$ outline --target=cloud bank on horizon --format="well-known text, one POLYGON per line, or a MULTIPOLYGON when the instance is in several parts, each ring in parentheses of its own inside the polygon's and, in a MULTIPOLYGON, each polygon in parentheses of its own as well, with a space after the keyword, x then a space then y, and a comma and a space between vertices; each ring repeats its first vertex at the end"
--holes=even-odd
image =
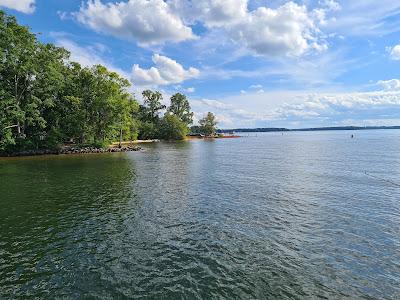
POLYGON ((55 1, 33 0, 0 0, 0 7, 17 16, 20 22, 41 33, 39 38, 67 48, 73 59, 86 66, 102 64, 131 80, 135 93, 144 88, 159 88, 166 97, 178 91, 189 93, 192 106, 198 118, 208 110, 216 112, 221 127, 294 127, 352 125, 400 125, 400 2, 396 0, 328 0, 204 0, 200 1, 182 0, 85 0, 55 1))

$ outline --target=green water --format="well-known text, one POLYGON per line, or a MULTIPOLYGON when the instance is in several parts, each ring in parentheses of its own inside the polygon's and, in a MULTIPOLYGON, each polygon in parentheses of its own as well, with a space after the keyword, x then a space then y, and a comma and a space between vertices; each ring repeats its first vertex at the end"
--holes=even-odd
POLYGON ((230 140, 200 141, 147 145, 145 152, 0 159, 0 299, 27 298, 105 299, 277 299, 341 298, 394 299, 400 298, 400 189, 394 184, 400 181, 400 131, 370 131, 357 133, 354 141, 344 132, 269 134, 230 140))

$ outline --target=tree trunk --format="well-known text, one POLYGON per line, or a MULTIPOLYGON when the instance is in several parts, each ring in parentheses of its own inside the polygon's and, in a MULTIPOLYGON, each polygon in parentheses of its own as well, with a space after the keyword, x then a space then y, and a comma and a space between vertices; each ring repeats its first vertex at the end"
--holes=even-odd
POLYGON ((123 136, 122 127, 120 129, 120 135, 119 148, 123 147, 122 146, 122 140, 123 136))

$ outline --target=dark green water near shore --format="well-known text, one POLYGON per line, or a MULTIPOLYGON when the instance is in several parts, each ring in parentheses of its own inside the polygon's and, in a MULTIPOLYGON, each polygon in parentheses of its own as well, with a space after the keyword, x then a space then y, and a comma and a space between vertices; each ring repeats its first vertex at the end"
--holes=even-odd
POLYGON ((147 145, 145 152, 0 159, 0 299, 27 298, 106 299, 142 298, 147 299, 282 299, 336 298, 400 299, 400 169, 400 130, 356 132, 356 138, 351 140, 349 132, 274 133, 229 140, 201 141, 147 145))

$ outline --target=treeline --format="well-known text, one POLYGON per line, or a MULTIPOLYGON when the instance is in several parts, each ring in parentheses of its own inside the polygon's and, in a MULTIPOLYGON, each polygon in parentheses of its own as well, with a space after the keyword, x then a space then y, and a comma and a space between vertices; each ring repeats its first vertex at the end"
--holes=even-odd
POLYGON ((88 68, 70 60, 70 53, 65 49, 49 44, 42 43, 26 27, 19 25, 14 17, 0 11, 0 152, 6 152, 33 149, 48 149, 57 147, 69 141, 77 144, 103 146, 118 140, 151 139, 155 138, 168 139, 183 139, 189 131, 189 126, 193 121, 193 114, 188 101, 184 95, 178 93, 171 97, 171 106, 164 107, 161 93, 148 90, 143 92, 143 102, 141 106, 128 90, 130 82, 100 65, 88 68))
POLYGON ((228 133, 237 132, 237 133, 241 132, 245 133, 266 132, 285 132, 308 131, 348 131, 371 130, 379 130, 400 129, 400 126, 366 126, 362 127, 358 126, 339 126, 335 127, 326 127, 304 128, 291 129, 283 128, 248 128, 226 129, 218 129, 217 132, 220 133, 228 133))

